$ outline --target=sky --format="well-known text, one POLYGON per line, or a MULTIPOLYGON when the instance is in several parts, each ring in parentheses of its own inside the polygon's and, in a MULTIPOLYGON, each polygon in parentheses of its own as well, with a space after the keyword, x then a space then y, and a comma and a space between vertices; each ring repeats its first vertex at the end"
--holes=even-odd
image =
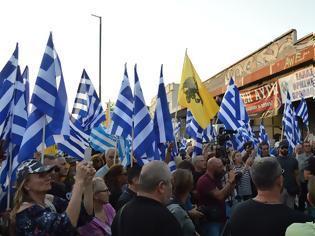
POLYGON ((54 44, 61 61, 68 97, 68 107, 72 108, 77 89, 83 69, 87 72, 98 92, 99 81, 99 19, 90 15, 93 14, 102 16, 102 101, 103 105, 110 100, 116 101, 123 76, 124 65, 126 62, 132 90, 134 82, 134 66, 137 62, 138 75, 147 105, 157 93, 159 80, 160 66, 164 64, 164 80, 165 84, 174 82, 179 84, 186 47, 191 60, 202 81, 207 79, 233 64, 293 28, 297 30, 297 36, 300 38, 315 31, 314 17, 315 1, 311 0, 216 0, 110 0, 56 0, 52 1, 42 0, 13 0, 7 1, 1 0, 0 16, 0 68, 2 68, 13 53, 17 41, 19 45, 19 63, 22 69, 28 64, 30 72, 31 94, 37 76, 50 31, 53 33, 54 44))

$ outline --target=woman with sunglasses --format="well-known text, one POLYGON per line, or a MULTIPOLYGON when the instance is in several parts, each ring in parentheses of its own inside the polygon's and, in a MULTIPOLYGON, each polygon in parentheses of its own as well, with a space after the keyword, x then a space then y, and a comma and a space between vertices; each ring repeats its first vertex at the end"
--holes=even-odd
POLYGON ((39 160, 31 159, 21 163, 17 170, 16 190, 14 200, 14 207, 11 213, 11 218, 16 236, 17 235, 74 235, 79 221, 84 219, 83 215, 93 214, 92 185, 92 180, 95 174, 95 169, 89 164, 83 161, 77 164, 75 183, 72 192, 72 196, 69 202, 63 199, 46 194, 51 188, 51 178, 50 173, 54 168, 54 166, 43 166, 39 160), (81 203, 84 194, 84 206, 81 211, 81 203), (79 220, 79 215, 81 219, 79 220))
POLYGON ((99 177, 93 178, 93 200, 94 210, 95 216, 92 221, 85 225, 79 228, 79 232, 81 236, 87 236, 91 235, 100 236, 107 236, 111 235, 111 225, 114 217, 116 213, 114 209, 109 202, 109 198, 110 192, 103 179, 99 177))

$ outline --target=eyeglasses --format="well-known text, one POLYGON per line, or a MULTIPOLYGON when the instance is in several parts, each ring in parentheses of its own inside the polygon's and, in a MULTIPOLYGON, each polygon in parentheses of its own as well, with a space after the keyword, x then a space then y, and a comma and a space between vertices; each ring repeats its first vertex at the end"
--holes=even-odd
POLYGON ((287 146, 283 146, 283 147, 280 148, 282 149, 288 149, 288 147, 287 146))
POLYGON ((101 190, 96 193, 105 192, 109 192, 109 191, 108 187, 107 189, 101 190))

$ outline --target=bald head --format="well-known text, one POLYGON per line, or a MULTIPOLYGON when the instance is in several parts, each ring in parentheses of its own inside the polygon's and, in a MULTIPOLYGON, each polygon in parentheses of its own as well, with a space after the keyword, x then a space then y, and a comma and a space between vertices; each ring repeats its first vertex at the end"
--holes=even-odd
POLYGON ((215 178, 221 178, 224 174, 224 166, 222 160, 218 158, 214 157, 213 157, 209 159, 207 163, 207 173, 215 178))

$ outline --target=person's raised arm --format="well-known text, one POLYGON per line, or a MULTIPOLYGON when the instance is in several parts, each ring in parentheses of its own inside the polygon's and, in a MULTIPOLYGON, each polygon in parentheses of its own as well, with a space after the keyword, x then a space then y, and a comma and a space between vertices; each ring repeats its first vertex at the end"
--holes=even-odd
POLYGON ((86 162, 82 161, 83 162, 77 163, 76 170, 75 182, 73 186, 72 195, 67 208, 66 211, 71 223, 74 227, 76 227, 80 212, 82 197, 84 189, 84 187, 86 183, 86 179, 88 178, 89 168, 86 162))

